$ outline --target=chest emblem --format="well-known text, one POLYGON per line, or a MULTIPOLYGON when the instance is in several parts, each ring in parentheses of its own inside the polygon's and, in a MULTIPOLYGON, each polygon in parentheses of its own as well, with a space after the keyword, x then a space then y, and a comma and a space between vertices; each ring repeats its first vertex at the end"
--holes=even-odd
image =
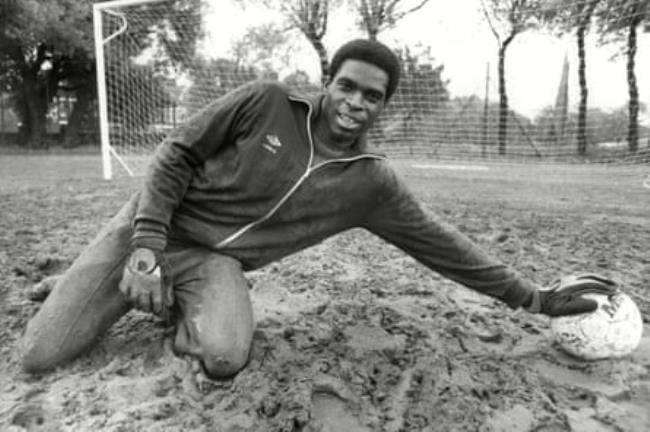
POLYGON ((265 138, 266 138, 262 145, 265 149, 274 154, 276 154, 279 148, 281 148, 283 144, 280 140, 277 135, 271 134, 267 134, 265 138))

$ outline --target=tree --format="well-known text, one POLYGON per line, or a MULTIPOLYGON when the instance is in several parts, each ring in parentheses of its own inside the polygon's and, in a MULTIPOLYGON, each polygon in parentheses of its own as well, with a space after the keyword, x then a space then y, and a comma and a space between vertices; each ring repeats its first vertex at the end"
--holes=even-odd
MULTIPOLYGON (((197 42, 203 34, 203 28, 201 14, 201 0, 172 0, 141 5, 135 9, 126 9, 122 11, 128 25, 119 34, 109 30, 105 33, 105 37, 110 34, 115 35, 114 39, 103 47, 108 64, 106 74, 107 87, 113 89, 108 94, 109 122, 118 124, 130 130, 146 130, 149 125, 157 122, 160 112, 171 106, 177 105, 178 91, 175 79, 179 76, 190 74, 195 65, 195 55, 197 42)), ((122 24, 122 20, 108 13, 104 24, 110 29, 122 24)))
POLYGON ((303 92, 308 93, 316 93, 320 90, 320 86, 314 83, 312 83, 309 76, 305 71, 299 69, 288 75, 283 79, 283 83, 288 86, 298 89, 303 92))
POLYGON ((286 65, 289 61, 289 52, 282 50, 289 40, 289 36, 286 31, 275 24, 271 23, 249 28, 242 38, 236 41, 232 50, 236 63, 241 66, 248 65, 254 65, 265 75, 275 75, 279 66, 286 65))
MULTIPOLYGON (((328 21, 330 10, 338 0, 257 0, 257 2, 272 10, 278 10, 283 14, 288 23, 288 27, 297 29, 305 36, 316 52, 319 58, 321 73, 321 80, 324 84, 328 78, 329 62, 327 50, 323 43, 323 39, 327 31, 328 21)), ((243 0, 238 1, 243 7, 245 5, 243 0)))
MULTIPOLYGON (((3 0, 0 4, 0 15, 3 25, 0 34, 0 85, 10 90, 13 105, 22 124, 22 141, 29 146, 37 147, 46 145, 46 116, 51 102, 61 90, 74 94, 76 99, 66 132, 65 141, 70 146, 78 141, 78 132, 91 109, 95 94, 95 76, 92 19, 92 0, 3 0)), ((122 45, 128 58, 133 58, 148 48, 157 47, 167 55, 157 57, 158 63, 152 67, 158 74, 164 74, 164 70, 178 65, 184 52, 194 43, 201 29, 199 12, 200 0, 176 0, 172 2, 155 3, 145 7, 162 13, 163 19, 153 18, 139 22, 131 21, 126 32, 129 36, 129 45, 122 45)), ((117 58, 108 44, 106 54, 113 59, 117 58)), ((121 70, 128 70, 134 65, 126 64, 121 70)))
POLYGON ((448 81, 441 78, 445 66, 441 64, 435 65, 435 60, 432 56, 430 47, 422 48, 415 54, 409 47, 405 47, 395 51, 401 63, 400 84, 394 95, 391 104, 408 109, 415 115, 422 115, 429 114, 449 100, 448 81))
POLYGON ((118 62, 107 65, 106 72, 107 87, 114 89, 108 95, 108 120, 120 129, 142 133, 148 125, 155 123, 161 110, 165 107, 173 105, 174 101, 167 90, 166 81, 151 65, 140 65, 128 63, 123 64, 118 62))
POLYGON ((104 38, 111 38, 109 43, 104 44, 106 71, 108 121, 111 127, 111 141, 120 139, 121 131, 139 134, 159 134, 158 124, 170 122, 175 122, 181 89, 177 78, 187 76, 194 64, 196 44, 203 32, 200 0, 173 0, 143 4, 133 8, 129 7, 104 14, 104 38))
POLYGON ((327 29, 330 4, 329 0, 295 0, 291 2, 287 1, 282 1, 283 6, 282 9, 292 24, 303 33, 315 50, 319 57, 321 73, 321 82, 326 83, 329 77, 329 61, 327 51, 322 41, 326 33, 327 29))
POLYGON ((191 72, 190 79, 192 83, 189 89, 184 92, 184 96, 180 102, 185 111, 185 115, 191 115, 202 108, 215 99, 223 95, 245 83, 258 77, 259 73, 255 68, 238 64, 236 61, 222 58, 208 60, 202 59, 195 59, 191 72))
POLYGON ((638 116, 640 108, 638 88, 635 69, 637 48, 637 31, 641 24, 650 22, 650 3, 646 0, 605 0, 605 7, 600 11, 599 18, 600 30, 604 40, 608 35, 617 41, 623 38, 623 34, 626 33, 627 78, 629 99, 628 108, 628 134, 627 138, 629 152, 636 153, 639 147, 638 116))
MULTIPOLYGON (((400 141, 405 142, 413 141, 414 131, 424 132, 432 129, 431 124, 445 122, 440 120, 443 113, 442 109, 449 100, 448 80, 443 79, 444 64, 437 64, 432 56, 430 47, 421 47, 415 52, 407 47, 395 50, 401 64, 400 83, 373 131, 373 135, 391 135, 399 137, 400 141)), ((439 141, 439 136, 429 136, 428 142, 434 142, 439 141)))
POLYGON ((21 122, 21 142, 32 147, 42 147, 46 145, 46 116, 49 105, 62 85, 83 86, 94 71, 91 61, 92 57, 92 42, 91 3, 72 0, 4 0, 0 5, 0 14, 3 26, 0 35, 0 80, 3 88, 7 88, 11 95, 11 102, 21 122))
MULTIPOLYGON (((610 111, 606 111, 596 108, 590 108, 586 116, 587 120, 586 131, 587 135, 586 140, 589 144, 608 144, 625 143, 627 132, 628 115, 626 106, 621 107, 610 111)), ((546 132, 548 128, 554 121, 554 108, 549 106, 542 110, 536 117, 534 122, 535 126, 535 141, 547 144, 552 144, 546 132)), ((578 119, 574 113, 568 120, 569 124, 573 126, 577 123, 578 119)), ((646 134, 648 129, 643 130, 646 134)))
POLYGON ((508 111, 508 99, 506 87, 505 67, 506 51, 517 35, 537 26, 545 19, 546 9, 543 0, 481 0, 482 9, 485 16, 498 45, 498 81, 500 110, 498 124, 498 153, 503 156, 506 152, 508 111))
POLYGON ((600 0, 580 0, 573 4, 572 12, 574 12, 572 22, 576 27, 576 39, 578 50, 579 63, 578 68, 578 78, 580 90, 580 97, 577 127, 577 154, 582 155, 586 154, 587 144, 587 135, 586 131, 588 99, 588 89, 586 75, 586 60, 585 37, 591 22, 594 11, 600 0))
POLYGON ((577 154, 584 155, 587 149, 587 133, 586 129, 587 119, 588 95, 587 77, 586 73, 587 67, 587 55, 585 45, 585 38, 591 25, 595 10, 603 0, 575 0, 566 5, 558 6, 549 11, 549 15, 553 15, 549 21, 550 25, 557 30, 560 35, 575 32, 578 56, 578 67, 577 69, 580 92, 580 97, 577 122, 577 154))
POLYGON ((151 65, 160 73, 171 70, 175 72, 179 69, 188 69, 193 65, 196 43, 203 34, 203 29, 201 14, 201 6, 202 0, 171 0, 162 2, 155 2, 138 6, 138 13, 125 11, 128 25, 120 35, 120 44, 107 44, 105 48, 107 57, 122 58, 133 60, 147 50, 151 51, 148 56, 152 58, 151 65), (119 50, 119 53, 112 53, 111 50, 119 50))
POLYGON ((419 0, 410 6, 406 6, 404 0, 353 0, 352 5, 359 15, 357 23, 359 27, 367 33, 369 39, 376 40, 379 33, 386 29, 395 27, 398 21, 402 19, 409 14, 418 10, 424 6, 429 0, 419 0))

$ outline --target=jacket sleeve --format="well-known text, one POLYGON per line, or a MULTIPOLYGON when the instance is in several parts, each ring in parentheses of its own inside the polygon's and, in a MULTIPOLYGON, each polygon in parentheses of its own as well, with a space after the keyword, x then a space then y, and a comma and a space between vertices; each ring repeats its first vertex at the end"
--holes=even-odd
POLYGON ((375 205, 368 215, 365 225, 367 229, 406 252, 429 268, 452 280, 486 295, 499 299, 514 309, 527 303, 537 287, 523 279, 510 269, 489 256, 465 235, 435 215, 424 210, 416 199, 389 166, 383 164, 379 166, 381 182, 380 191, 376 196, 375 205))
POLYGON ((243 86, 219 98, 193 116, 184 124, 170 133, 157 148, 144 180, 134 221, 134 233, 131 241, 136 245, 150 247, 154 249, 163 249, 166 244, 167 233, 174 211, 181 201, 192 178, 195 168, 217 152, 223 145, 235 141, 238 133, 243 133, 238 126, 246 115, 251 115, 250 106, 254 104, 254 99, 260 92, 260 85, 255 83, 243 86))

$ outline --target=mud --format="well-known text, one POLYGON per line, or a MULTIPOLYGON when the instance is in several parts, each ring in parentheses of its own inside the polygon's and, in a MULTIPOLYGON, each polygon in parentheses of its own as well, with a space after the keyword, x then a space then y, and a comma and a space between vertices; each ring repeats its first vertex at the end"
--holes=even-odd
POLYGON ((598 271, 622 281, 643 312, 645 324, 643 343, 630 357, 587 363, 561 353, 552 342, 547 319, 515 310, 447 281, 365 231, 355 229, 249 275, 257 325, 249 365, 233 379, 221 382, 206 380, 192 364, 171 354, 171 329, 154 317, 133 311, 123 318, 85 356, 51 373, 38 376, 25 375, 19 368, 15 347, 27 321, 37 309, 46 292, 39 292, 38 282, 65 269, 88 240, 137 185, 129 181, 70 180, 63 185, 47 183, 12 183, 1 188, 0 237, 0 349, 0 430, 13 431, 265 431, 387 431, 650 431, 650 305, 647 287, 650 275, 647 247, 650 242, 647 221, 635 208, 585 217, 584 207, 551 206, 543 197, 532 197, 530 202, 511 203, 488 199, 475 185, 461 194, 432 189, 431 179, 408 178, 427 205, 457 225, 488 250, 540 283, 573 271, 598 271))

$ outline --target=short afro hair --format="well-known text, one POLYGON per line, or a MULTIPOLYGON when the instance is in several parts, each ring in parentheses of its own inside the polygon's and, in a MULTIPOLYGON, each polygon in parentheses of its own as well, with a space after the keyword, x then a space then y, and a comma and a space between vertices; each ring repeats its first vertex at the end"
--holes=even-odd
POLYGON ((388 82, 386 92, 386 101, 388 101, 396 90, 399 80, 401 67, 399 60, 395 53, 387 46, 375 40, 360 39, 356 39, 346 43, 337 50, 332 58, 329 70, 329 81, 333 78, 339 70, 345 60, 351 59, 358 60, 369 63, 378 67, 386 72, 388 76, 388 82))

